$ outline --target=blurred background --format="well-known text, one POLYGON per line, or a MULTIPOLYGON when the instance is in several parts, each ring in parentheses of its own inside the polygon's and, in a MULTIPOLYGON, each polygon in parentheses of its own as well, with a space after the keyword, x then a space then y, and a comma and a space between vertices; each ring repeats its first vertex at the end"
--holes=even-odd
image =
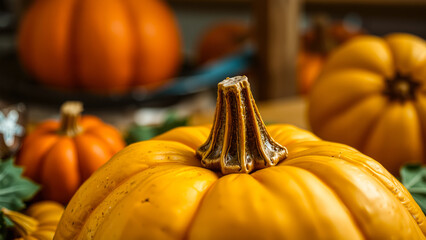
POLYGON ((78 100, 84 103, 86 113, 95 114, 124 131, 128 131, 129 126, 142 126, 142 136, 134 136, 136 140, 149 138, 158 132, 179 125, 209 123, 213 117, 217 83, 228 76, 248 75, 265 122, 288 122, 307 129, 304 98, 321 69, 324 60, 335 47, 358 35, 367 34, 382 36, 392 32, 407 32, 426 38, 426 1, 418 0, 184 0, 103 1, 37 0, 0 0, 0 106, 26 105, 28 122, 34 124, 44 119, 58 117, 58 107, 66 100, 78 100))

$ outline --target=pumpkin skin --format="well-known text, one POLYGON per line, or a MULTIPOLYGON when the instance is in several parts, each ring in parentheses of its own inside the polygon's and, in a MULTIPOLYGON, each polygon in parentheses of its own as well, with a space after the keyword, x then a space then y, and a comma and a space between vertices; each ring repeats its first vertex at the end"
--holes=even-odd
POLYGON ((43 84, 62 88, 81 88, 99 92, 121 92, 140 85, 152 87, 163 83, 174 75, 180 66, 181 60, 179 31, 171 10, 161 0, 108 0, 104 1, 94 0, 79 1, 75 0, 64 0, 35 1, 24 17, 20 26, 18 47, 20 56, 24 66, 43 84))
POLYGON ((423 239, 426 232, 425 216, 405 188, 376 161, 345 145, 322 141, 309 132, 290 125, 272 125, 267 128, 269 135, 288 150, 287 158, 276 166, 263 168, 251 174, 239 173, 224 175, 202 167, 196 155, 202 148, 198 148, 209 138, 210 126, 176 128, 151 140, 133 144, 118 153, 87 180, 70 201, 60 222, 54 240, 67 239, 392 239, 423 239))
POLYGON ((21 240, 52 240, 54 236, 57 226, 64 211, 64 207, 56 202, 48 201, 43 201, 31 205, 25 212, 26 215, 5 209, 2 210, 5 215, 11 219, 15 226, 18 231, 21 240))
POLYGON ((74 136, 68 136, 58 132, 61 126, 60 121, 48 120, 37 126, 35 130, 28 135, 24 140, 22 147, 16 159, 17 164, 24 167, 24 175, 41 184, 43 187, 40 194, 43 199, 53 200, 65 204, 69 201, 80 185, 98 168, 106 162, 117 152, 123 148, 125 144, 119 132, 111 126, 104 123, 98 118, 94 116, 87 115, 82 117, 77 120, 81 129, 79 133, 74 136))
POLYGON ((400 167, 406 162, 424 162, 426 145, 426 44, 422 39, 408 34, 392 34, 383 38, 368 36, 357 38, 338 49, 330 58, 323 70, 309 97, 309 121, 314 133, 326 140, 341 142, 354 147, 377 160, 392 173, 397 175, 400 167))

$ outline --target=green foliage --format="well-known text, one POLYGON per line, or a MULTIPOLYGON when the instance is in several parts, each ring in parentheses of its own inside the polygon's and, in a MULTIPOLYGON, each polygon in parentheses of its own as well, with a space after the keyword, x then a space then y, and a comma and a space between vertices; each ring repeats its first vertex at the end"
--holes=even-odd
POLYGON ((165 120, 161 125, 149 126, 144 126, 134 125, 129 128, 127 135, 125 139, 128 145, 136 142, 148 140, 154 137, 170 130, 177 127, 182 126, 187 126, 188 118, 180 118, 174 114, 170 113, 165 120))
MULTIPOLYGON (((34 183, 28 179, 22 177, 23 169, 14 165, 12 159, 8 159, 0 162, 0 208, 6 208, 10 210, 19 211, 25 207, 24 201, 31 199, 39 189, 39 186, 34 183)), ((9 219, 5 218, 3 214, 0 214, 0 240, 6 239, 7 227, 13 225, 9 219)))
POLYGON ((407 164, 400 170, 401 180, 403 184, 411 194, 414 199, 420 207, 425 214, 426 212, 426 168, 420 164, 407 164))

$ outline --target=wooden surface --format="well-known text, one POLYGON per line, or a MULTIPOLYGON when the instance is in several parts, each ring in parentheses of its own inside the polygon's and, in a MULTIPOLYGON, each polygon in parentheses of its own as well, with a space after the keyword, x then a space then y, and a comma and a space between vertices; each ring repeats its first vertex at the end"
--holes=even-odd
POLYGON ((254 5, 255 27, 255 32, 257 47, 258 60, 256 64, 257 66, 256 86, 259 93, 260 99, 274 99, 297 94, 296 85, 296 78, 295 74, 299 32, 299 16, 301 0, 257 0, 254 5))

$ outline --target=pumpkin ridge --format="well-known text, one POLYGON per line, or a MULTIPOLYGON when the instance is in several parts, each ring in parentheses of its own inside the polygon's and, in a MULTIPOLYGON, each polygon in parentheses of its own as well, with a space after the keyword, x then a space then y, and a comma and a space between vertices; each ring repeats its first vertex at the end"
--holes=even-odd
MULTIPOLYGON (((379 122, 381 116, 382 118, 383 114, 387 108, 383 108, 380 113, 380 114, 377 115, 380 117, 375 118, 365 130, 365 131, 361 138, 359 139, 365 139, 372 134, 372 132, 379 122)), ((361 141, 359 145, 359 149, 357 149, 361 152, 365 152, 364 151, 366 147, 366 141, 361 141)), ((389 101, 386 106, 387 107, 389 107, 389 101)))
MULTIPOLYGON (((82 134, 86 134, 94 137, 105 144, 107 146, 111 153, 111 156, 115 155, 118 151, 115 151, 113 147, 111 147, 111 143, 108 142, 105 138, 98 134, 98 131, 103 128, 106 127, 111 127, 110 125, 106 124, 102 124, 100 125, 91 127, 85 130, 82 134)), ((122 145, 121 150, 123 147, 122 145)), ((124 146, 124 143, 123 144, 124 146)))
MULTIPOLYGON (((314 156, 308 155, 306 156, 294 159, 290 162, 291 163, 287 162, 288 165, 295 166, 291 164, 299 164, 310 163, 314 162, 319 164, 321 166, 331 167, 334 168, 338 168, 337 166, 333 166, 325 164, 328 160, 341 161, 336 163, 340 164, 341 163, 349 163, 346 159, 339 158, 326 156, 314 156)), ((405 210, 408 215, 413 221, 413 223, 417 225, 420 229, 420 232, 424 233, 423 229, 422 229, 417 220, 417 219, 411 212, 399 199, 387 186, 385 183, 376 177, 378 175, 371 174, 367 168, 357 168, 354 166, 356 170, 363 172, 365 176, 372 177, 376 180, 379 185, 385 186, 387 192, 398 198, 397 199, 397 202, 400 207, 405 210)), ((349 200, 344 201, 343 198, 342 201, 348 208, 352 216, 354 217, 355 221, 361 225, 362 219, 358 219, 358 217, 356 213, 358 209, 355 205, 355 208, 348 206, 349 200)), ((364 235, 370 237, 372 237, 367 234, 367 230, 368 224, 365 224, 360 228, 364 235)), ((307 169, 304 169, 309 171, 313 174, 324 181, 329 187, 330 183, 325 181, 319 176, 315 173, 307 169)), ((307 166, 300 166, 301 168, 305 168, 307 166)), ((338 194, 339 197, 342 198, 341 194, 338 194)), ((370 234, 373 232, 370 228, 370 234)), ((311 166, 308 168, 316 168, 311 166)), ((351 163, 349 164, 355 165, 351 163)))
POLYGON ((95 146, 98 148, 102 149, 102 153, 103 152, 109 153, 109 157, 107 157, 105 161, 101 165, 105 164, 113 155, 112 151, 109 146, 104 142, 106 141, 102 141, 102 138, 88 134, 82 133, 84 134, 79 134, 79 136, 72 138, 76 151, 77 158, 76 160, 78 164, 78 170, 80 177, 80 186, 86 179, 90 177, 90 175, 88 176, 84 176, 88 174, 83 170, 89 168, 82 163, 83 162, 87 161, 91 162, 96 161, 94 162, 99 161, 99 159, 95 159, 85 156, 82 155, 82 148, 91 149, 88 151, 92 152, 93 147, 95 146), (91 148, 89 146, 79 143, 84 138, 89 138, 87 137, 95 139, 99 142, 91 142, 95 140, 90 141, 90 143, 85 143, 91 145, 91 148))
MULTIPOLYGON (((37 171, 35 171, 34 179, 36 182, 40 182, 41 180, 41 169, 43 169, 44 162, 47 155, 58 141, 59 137, 56 136, 50 132, 46 132, 46 133, 43 132, 38 134, 37 139, 41 139, 46 135, 51 135, 56 138, 54 141, 53 139, 51 144, 41 156, 39 162, 39 164, 37 164, 37 171)), ((20 165, 23 163, 19 161, 22 150, 18 154, 17 161, 18 165, 20 165)), ((26 139, 25 143, 29 144, 33 144, 28 139, 26 139)), ((33 136, 31 132, 30 136, 33 136)), ((24 168, 24 173, 26 172, 24 168)))
MULTIPOLYGON (((47 170, 48 168, 46 163, 47 159, 54 155, 52 152, 57 151, 56 148, 60 148, 58 147, 63 144, 67 140, 69 140, 72 147, 69 151, 72 151, 74 156, 76 156, 72 159, 72 163, 76 165, 75 169, 67 169, 67 172, 71 172, 76 173, 77 177, 78 175, 78 180, 79 184, 81 184, 81 177, 79 173, 79 169, 78 154, 74 139, 66 136, 61 136, 57 138, 59 139, 54 143, 54 145, 45 156, 42 160, 43 161, 40 168, 41 169, 40 174, 40 179, 39 183, 43 185, 44 186, 46 185, 51 186, 49 183, 51 182, 51 178, 50 178, 46 180, 45 177, 46 175, 50 176, 51 172, 47 170), (46 174, 46 170, 48 174, 46 174)), ((50 196, 46 196, 46 190, 43 190, 40 192, 43 197, 43 198, 54 199, 50 196)), ((59 159, 56 155, 55 162, 61 162, 63 165, 63 161, 60 157, 59 159)), ((77 185, 77 187, 73 189, 74 193, 78 189, 80 185, 77 185)), ((56 199, 54 200, 58 202, 62 202, 65 200, 56 199)), ((64 183, 63 178, 61 182, 62 183, 64 183)), ((69 197, 68 199, 72 197, 72 195, 67 197, 69 197)), ((57 179, 55 179, 55 181, 60 181, 57 179)), ((66 183, 68 179, 65 179, 66 183)))
MULTIPOLYGON (((160 162, 162 163, 151 164, 153 165, 148 165, 148 163, 145 163, 145 168, 141 170, 138 171, 140 172, 135 172, 124 178, 119 182, 117 183, 113 189, 111 189, 111 192, 105 195, 101 198, 95 199, 96 200, 91 202, 94 203, 92 207, 94 208, 96 207, 106 199, 110 194, 112 192, 120 186, 126 182, 133 176, 148 169, 149 168, 160 166, 164 164, 164 165, 173 164, 195 167, 201 167, 199 166, 191 165, 187 165, 180 162, 160 162)), ((84 221, 80 222, 82 227, 91 214, 93 212, 90 212, 84 216, 84 221)), ((166 141, 168 142, 172 142, 183 146, 189 150, 192 149, 186 145, 185 144, 173 141, 166 141)), ((136 143, 129 145, 135 147, 139 145, 144 142, 138 142, 140 143, 136 143)), ((167 142, 164 140, 151 140, 152 143, 152 141, 163 142, 167 142)), ((69 214, 66 210, 63 215, 68 214, 69 214)), ((120 160, 113 157, 111 160, 115 159, 119 161, 120 160)), ((123 150, 127 150, 132 148, 127 147, 127 148, 123 150)), ((119 156, 116 158, 120 158, 123 156, 119 156)), ((199 163, 199 160, 194 162, 199 163)), ((80 188, 81 190, 84 185, 84 184, 80 188)), ((182 155, 183 157, 186 155, 182 155)), ((102 169, 103 167, 99 168, 102 169)))
MULTIPOLYGON (((85 218, 81 223, 81 229, 84 229, 90 218, 106 199, 113 195, 117 189, 118 189, 129 181, 133 178, 137 178, 138 176, 143 174, 146 170, 152 169, 158 166, 157 164, 156 166, 152 166, 148 167, 147 168, 135 173, 130 175, 118 184, 117 184, 115 188, 108 192, 108 194, 101 200, 99 202, 95 207, 92 207, 92 210, 87 214, 85 218)), ((116 203, 114 205, 114 209, 118 203, 127 196, 123 194, 121 198, 115 198, 116 203)), ((137 183, 129 192, 129 193, 137 189, 140 184, 144 182, 143 181, 142 179, 141 182, 137 183)), ((84 236, 82 236, 83 232, 81 230, 77 238, 82 239, 84 239, 84 236)), ((95 236, 96 235, 92 235, 92 240, 95 236)), ((98 224, 97 229, 99 229, 99 225, 98 224)), ((95 232, 91 234, 96 234, 96 230, 95 232)), ((103 218, 105 216, 103 215, 102 215, 103 218)), ((130 185, 132 185, 131 182, 130 185)), ((111 210, 113 209, 112 207, 111 210)))
MULTIPOLYGON (((102 203, 98 205, 90 213, 85 220, 82 229, 84 229, 84 227, 90 219, 92 214, 96 214, 97 210, 104 212, 101 205, 109 197, 113 198, 114 201, 112 209, 110 201, 105 207, 108 207, 108 214, 102 214, 102 218, 104 218, 104 221, 100 221, 102 224, 95 226, 97 227, 95 231, 91 230, 92 238, 96 238, 100 232, 104 223, 109 220, 106 220, 111 212, 113 212, 116 207, 128 198, 132 197, 132 193, 139 190, 144 186, 151 186, 153 182, 160 180, 165 176, 169 175, 178 176, 185 173, 190 173, 194 168, 201 169, 204 171, 210 171, 201 167, 191 166, 180 163, 171 163, 167 164, 163 164, 150 167, 133 175, 129 178, 125 180, 123 184, 125 184, 133 178, 137 183, 124 194, 119 198, 112 195, 117 194, 116 190, 120 187, 119 186, 110 192, 101 202, 102 203), (146 175, 145 171, 152 171, 151 175, 146 175), (155 169, 159 167, 160 166, 164 166, 168 168, 162 169, 155 169), (170 168, 167 166, 174 166, 170 168)), ((82 231, 79 233, 79 237, 84 239, 82 231)), ((206 194, 199 192, 202 197, 206 194)), ((173 184, 170 181, 168 184, 169 185, 173 184)), ((205 191, 212 186, 210 185, 205 191)), ((130 187, 132 184, 130 182, 130 187)), ((95 219, 98 221, 98 218, 95 219)), ((188 226, 185 228, 188 229, 188 226)), ((214 184, 215 180, 212 184, 214 184)))
MULTIPOLYGON (((42 171, 44 168, 45 160, 49 154, 55 146, 60 141, 60 137, 56 137, 56 140, 52 142, 51 146, 43 153, 40 159, 40 161, 38 165, 38 170, 36 171, 36 175, 34 180, 38 182, 41 182, 41 177, 42 171)), ((39 138, 40 140, 42 136, 39 136, 39 138)), ((54 136, 53 133, 52 135, 54 136)))
POLYGON ((205 199, 208 194, 214 187, 217 183, 220 178, 220 176, 218 176, 218 179, 211 184, 205 191, 201 198, 196 210, 191 218, 191 219, 189 222, 187 229, 184 234, 183 240, 188 240, 189 238, 190 231, 193 229, 193 225, 198 215, 199 215, 200 209, 203 204, 205 199))
MULTIPOLYGON (((349 209, 347 205, 341 198, 337 192, 326 182, 314 173, 304 168, 299 166, 295 166, 288 164, 275 166, 278 168, 296 168, 300 170, 308 173, 315 177, 317 181, 322 183, 332 194, 336 201, 340 202, 346 211, 348 218, 352 220, 352 221, 355 225, 356 230, 365 238, 366 238, 366 234, 361 227, 359 223, 352 213, 349 209)), ((306 188, 303 184, 302 186, 298 180, 297 182, 297 178, 301 178, 299 176, 295 176, 295 174, 291 171, 286 171, 289 176, 294 180, 294 184, 295 184, 301 189, 303 189, 303 195, 311 195, 311 197, 315 197, 310 191, 310 189, 306 189, 306 188)), ((258 175, 256 174, 252 174, 253 177, 257 180, 263 185, 264 185, 266 189, 270 191, 275 197, 279 198, 275 192, 270 190, 269 189, 269 188, 262 183, 263 182, 259 180, 253 175, 258 175)), ((307 201, 309 202, 309 206, 312 208, 313 205, 315 205, 311 199, 312 198, 306 197, 307 201)), ((263 169, 266 171, 270 168, 266 169, 263 169)), ((315 225, 315 222, 312 223, 315 225)))
MULTIPOLYGON (((86 224, 87 221, 95 210, 98 208, 101 203, 105 201, 105 199, 113 193, 114 193, 114 191, 122 185, 124 184, 132 178, 150 168, 147 164, 147 167, 144 169, 134 173, 125 178, 117 184, 114 188, 110 190, 108 194, 105 195, 102 199, 98 199, 96 202, 94 207, 92 207, 88 214, 86 214, 84 218, 81 222, 80 224, 80 228, 83 228, 86 224)), ((78 236, 79 236, 83 233, 80 231, 78 236)))
MULTIPOLYGON (((283 163, 281 166, 289 164, 291 166, 290 161, 296 161, 300 158, 303 158, 307 156, 315 156, 341 159, 342 160, 361 169, 363 169, 380 182, 395 196, 404 207, 408 211, 419 226, 425 225, 425 217, 422 218, 421 211, 419 207, 413 204, 414 200, 405 188, 392 176, 384 172, 380 172, 376 171, 373 167, 366 163, 353 159, 349 157, 350 153, 346 153, 338 156, 329 156, 325 154, 312 154, 299 156, 295 158, 290 158, 286 160, 287 164, 283 163)), ((422 231, 426 234, 426 227, 424 230, 421 226, 422 231)), ((352 153, 362 154, 358 152, 354 152, 352 153)))
MULTIPOLYGON (((338 116, 348 111, 352 108, 359 104, 365 99, 373 96, 379 93, 377 92, 371 92, 367 94, 361 94, 355 99, 341 106, 335 110, 323 115, 321 119, 316 119, 315 121, 323 124, 330 121, 330 119, 336 118, 338 116)), ((359 70, 371 73, 378 75, 378 74, 372 71, 363 69, 351 68, 347 68, 349 69, 343 69, 336 71, 336 73, 340 73, 353 70, 359 70)), ((316 83, 322 82, 319 80, 326 77, 327 77, 327 73, 325 75, 320 77, 316 83)), ((310 126, 315 125, 310 122, 310 126)), ((314 88, 318 88, 315 85, 314 88)), ((323 125, 321 124, 316 124, 319 125, 323 125)), ((308 120, 311 121, 311 119, 308 120)))

